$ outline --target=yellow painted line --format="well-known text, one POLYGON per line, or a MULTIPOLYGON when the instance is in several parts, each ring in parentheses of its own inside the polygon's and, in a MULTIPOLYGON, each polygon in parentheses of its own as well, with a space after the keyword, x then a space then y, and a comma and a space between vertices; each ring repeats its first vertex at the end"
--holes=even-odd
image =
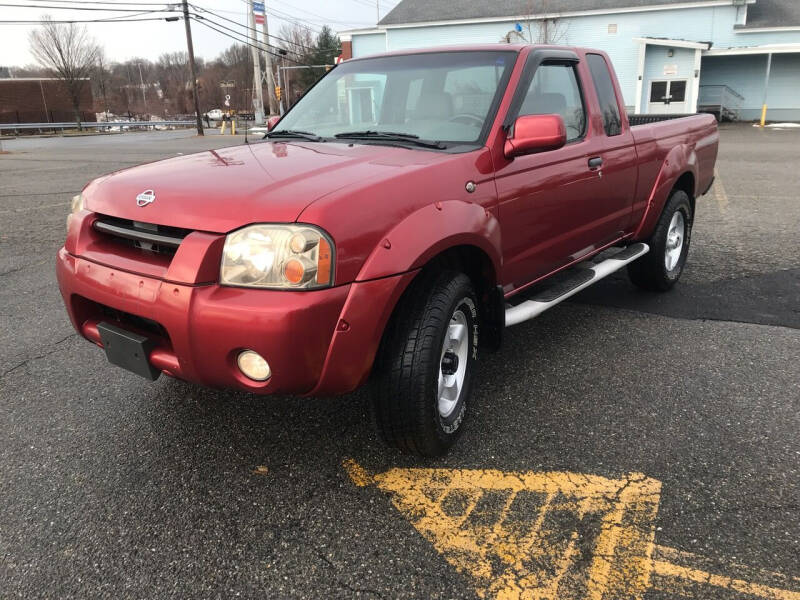
POLYGON ((660 482, 638 473, 616 480, 596 476, 557 472, 535 473, 508 473, 492 470, 394 469, 371 477, 355 461, 345 461, 344 466, 354 483, 362 486, 371 483, 391 494, 394 505, 429 542, 458 570, 472 576, 477 583, 478 594, 484 598, 544 600, 590 598, 602 599, 604 590, 624 589, 627 598, 641 598, 651 567, 645 551, 652 543, 652 524, 659 498, 660 482), (581 551, 590 559, 579 566, 577 559, 581 551), (630 511, 644 511, 646 518, 638 518, 630 511), (596 521, 594 533, 583 532, 596 521), (587 552, 588 546, 595 546, 597 550, 587 552), (562 522, 572 523, 564 529, 562 522))
POLYGON ((715 589, 754 600, 800 600, 800 579, 733 564, 720 564, 700 556, 655 544, 655 524, 662 483, 637 472, 618 479, 567 472, 504 472, 496 470, 423 469, 393 469, 373 476, 350 458, 342 464, 353 482, 359 486, 374 485, 391 495, 393 504, 420 534, 457 570, 472 577, 479 597, 503 600, 638 600, 650 589, 696 599, 714 597, 715 589), (721 574, 735 570, 737 577, 721 574))
POLYGON ((729 199, 717 168, 715 166, 714 175, 715 173, 714 188, 715 197, 717 201, 719 209, 723 212, 727 211, 729 199))
MULTIPOLYGON (((761 584, 748 582, 743 580, 711 573, 702 570, 685 567, 661 561, 655 560, 653 564, 654 575, 663 580, 655 587, 664 591, 686 595, 685 582, 693 583, 737 592, 752 597, 768 600, 800 600, 800 592, 774 588, 761 584)), ((702 589, 694 594, 689 597, 701 597, 702 589)))
POLYGON ((360 487, 368 486, 372 482, 371 478, 365 470, 357 463, 352 459, 346 459, 343 463, 343 467, 347 472, 354 484, 360 487))
POLYGON ((655 544, 653 556, 653 571, 657 589, 671 591, 691 589, 696 584, 715 587, 738 592, 753 597, 772 600, 800 600, 800 577, 791 577, 778 573, 760 569, 755 569, 735 563, 722 564, 692 553, 686 552, 655 544), (737 572, 736 576, 719 575, 720 570, 737 572))

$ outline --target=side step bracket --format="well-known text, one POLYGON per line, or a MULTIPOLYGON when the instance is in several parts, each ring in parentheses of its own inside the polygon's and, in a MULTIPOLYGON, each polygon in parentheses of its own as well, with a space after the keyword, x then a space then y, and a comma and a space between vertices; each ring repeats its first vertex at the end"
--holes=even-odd
POLYGON ((584 267, 588 263, 582 263, 580 267, 565 272, 565 277, 555 285, 514 306, 507 306, 505 313, 505 326, 512 326, 536 317, 545 311, 589 286, 617 271, 645 254, 649 251, 649 245, 642 243, 636 243, 627 247, 615 255, 595 264, 584 267))

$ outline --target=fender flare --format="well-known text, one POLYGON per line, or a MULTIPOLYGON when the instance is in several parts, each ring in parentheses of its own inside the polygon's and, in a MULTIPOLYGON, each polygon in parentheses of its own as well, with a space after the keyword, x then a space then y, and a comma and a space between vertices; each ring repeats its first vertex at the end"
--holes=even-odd
POLYGON ((489 256, 496 274, 501 272, 502 258, 500 225, 493 211, 477 204, 456 200, 429 204, 413 212, 389 231, 373 250, 362 267, 355 281, 365 281, 406 272, 423 267, 433 257, 450 248, 462 245, 476 246, 489 256))
POLYGON ((339 394, 352 391, 365 382, 370 372, 386 326, 404 292, 429 260, 449 248, 464 245, 477 246, 489 256, 496 273, 500 272, 501 259, 499 223, 492 211, 476 204, 460 201, 446 201, 426 206, 412 213, 388 232, 381 240, 365 262, 351 288, 329 347, 322 373, 316 386, 309 394, 339 394), (365 338, 363 332, 371 332, 365 338))
POLYGON ((674 188, 679 178, 686 173, 691 173, 694 181, 693 197, 697 197, 698 173, 698 159, 694 148, 685 144, 679 144, 671 149, 664 159, 649 196, 647 206, 640 222, 633 236, 633 240, 641 240, 649 237, 661 215, 670 193, 674 188))

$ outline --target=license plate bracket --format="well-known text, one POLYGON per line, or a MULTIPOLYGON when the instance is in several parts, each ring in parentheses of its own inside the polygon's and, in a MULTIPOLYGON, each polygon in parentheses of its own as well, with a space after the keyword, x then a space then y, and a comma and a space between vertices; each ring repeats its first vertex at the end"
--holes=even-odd
POLYGON ((125 330, 106 322, 100 322, 97 326, 106 355, 109 362, 152 381, 156 381, 162 372, 149 363, 148 357, 155 345, 153 341, 144 336, 125 330))

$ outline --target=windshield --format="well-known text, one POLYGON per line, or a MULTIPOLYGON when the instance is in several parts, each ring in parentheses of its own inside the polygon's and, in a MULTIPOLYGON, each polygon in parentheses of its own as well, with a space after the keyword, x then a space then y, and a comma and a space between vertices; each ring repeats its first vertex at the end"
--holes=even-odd
POLYGON ((479 143, 488 120, 493 117, 508 75, 516 59, 516 53, 503 50, 493 51, 470 51, 401 55, 349 61, 338 66, 304 96, 281 121, 272 134, 293 131, 323 137, 379 143, 389 138, 402 142, 402 137, 454 144, 479 143))

